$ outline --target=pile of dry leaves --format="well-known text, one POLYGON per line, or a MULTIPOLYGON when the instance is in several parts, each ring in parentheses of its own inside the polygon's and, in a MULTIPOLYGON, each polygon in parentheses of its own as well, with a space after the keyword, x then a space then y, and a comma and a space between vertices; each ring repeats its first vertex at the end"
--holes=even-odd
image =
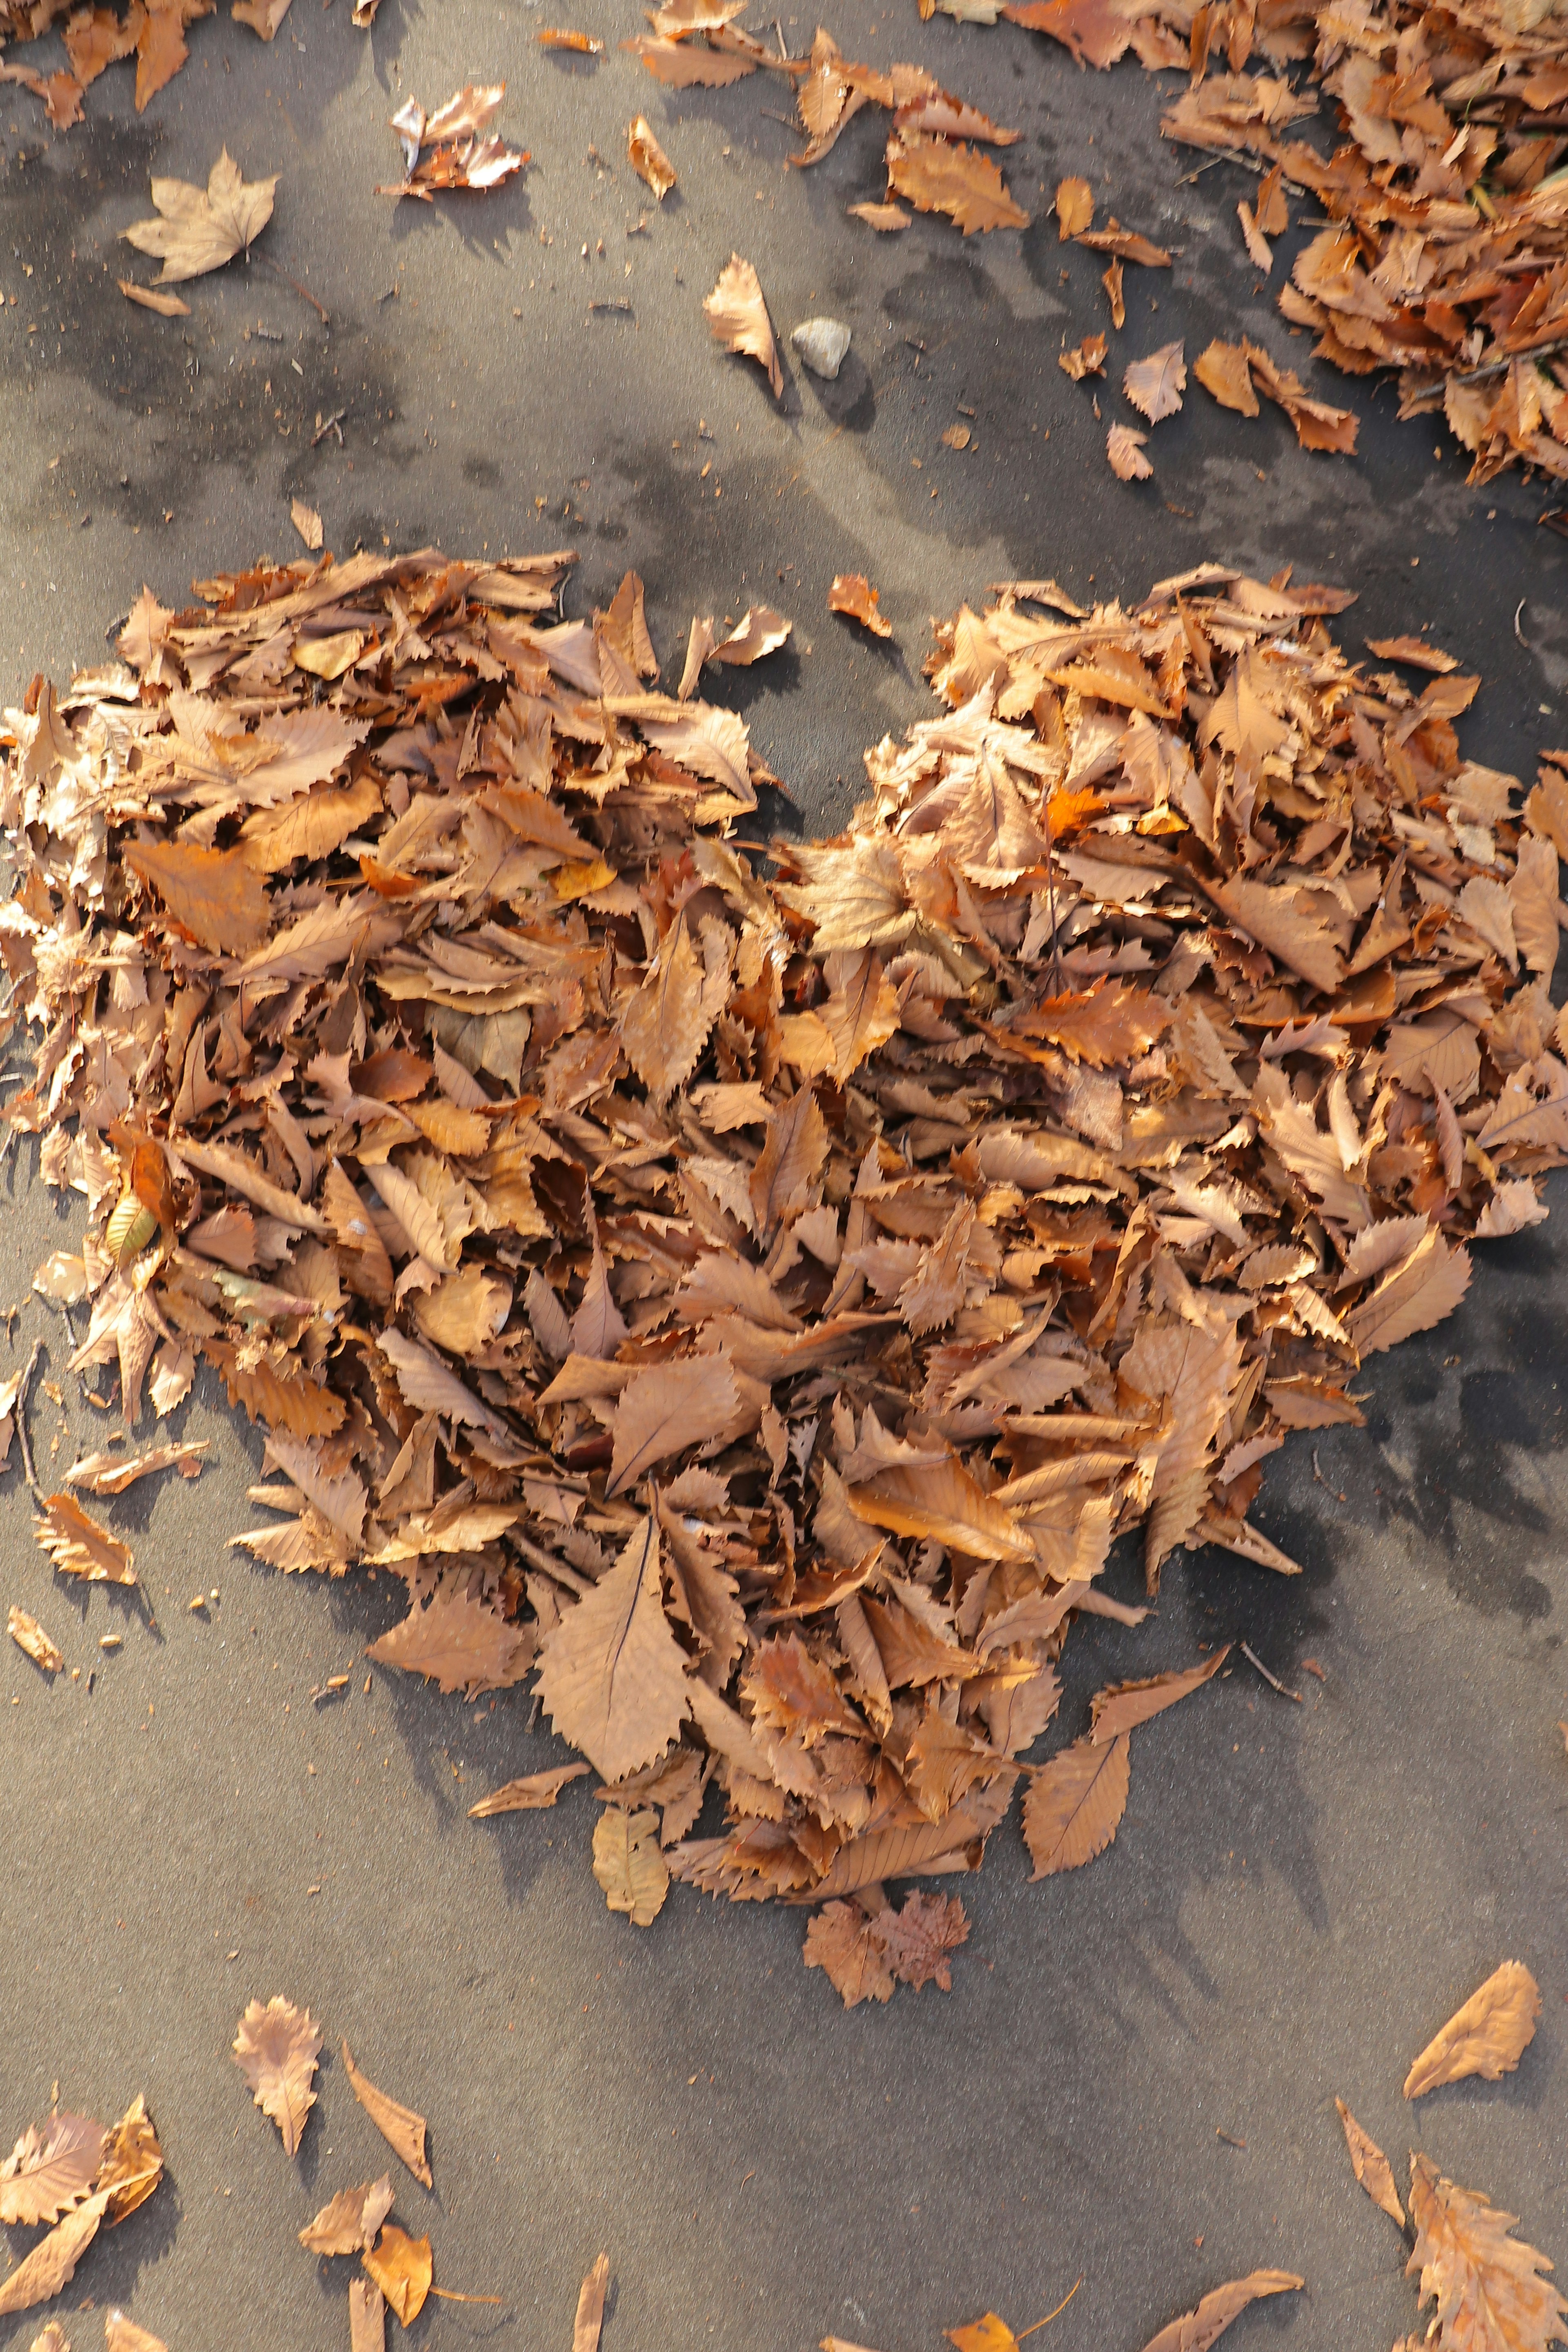
MULTIPOLYGON (((90 0, 75 5, 72 0, 0 0, 0 46, 38 38, 65 17, 64 40, 68 66, 46 77, 26 65, 0 63, 0 80, 22 85, 43 101, 49 121, 59 129, 68 128, 83 120, 82 97, 86 89, 112 65, 135 58, 134 105, 140 113, 186 62, 189 54, 185 34, 192 22, 214 13, 216 0, 127 0, 123 8, 90 0)), ((287 15, 292 0, 232 0, 229 16, 270 43, 287 15)), ((353 0, 352 23, 364 30, 373 24, 380 0, 353 0)))
MULTIPOLYGON (((426 554, 309 560, 211 581, 178 616, 142 593, 111 665, 8 714, 4 810, 15 874, 0 931, 16 1010, 43 1031, 35 1073, 4 1113, 88 1205, 88 1239, 39 1269, 38 1288, 85 1316, 71 1366, 117 1369, 125 1420, 176 1409, 203 1359, 267 1435, 266 1521, 237 1539, 279 1570, 393 1570, 409 1610, 372 1654, 471 1694, 537 1679, 551 1720, 603 1779, 594 1864, 612 1905, 646 1924, 675 1875, 711 1893, 826 1903, 807 1948, 848 1997, 937 1979, 966 1930, 955 1901, 884 1902, 883 1881, 973 1868, 1018 1785, 1037 1875, 1086 1862, 1115 1835, 1136 1727, 1212 1675, 1220 1659, 1100 1692, 1087 1733, 1040 1764, 1029 1754, 1057 1711, 1061 1644, 1082 1612, 1137 1622, 1100 1581, 1116 1537, 1141 1528, 1149 1593, 1179 1547, 1221 1544, 1256 1569, 1294 1570, 1246 1514, 1286 1433, 1361 1419, 1350 1382, 1365 1358, 1450 1313, 1471 1275, 1466 1243, 1539 1221, 1538 1177, 1568 1153, 1565 1032, 1550 999, 1568 779, 1548 765, 1533 791, 1462 757, 1453 724, 1478 688, 1423 639, 1380 641, 1377 655, 1436 673, 1422 691, 1348 660, 1324 625, 1351 597, 1208 567, 1089 614, 1039 582, 938 629, 935 716, 867 753, 870 794, 840 838, 778 845, 771 881, 742 852, 766 775, 739 716, 700 697, 703 663, 755 659, 788 634, 777 614, 694 623, 679 693, 662 693, 636 574, 592 621, 554 618, 564 554, 489 564, 426 554), (723 1823, 693 1835, 711 1780, 723 1823)), ((64 1574, 134 1582, 130 1549, 65 1490, 41 1500, 38 1537, 64 1574)), ((551 1802, 568 1771, 515 1784, 484 1810, 551 1802)), ((158 1448, 85 1483, 100 1494, 176 1460, 158 1448)))

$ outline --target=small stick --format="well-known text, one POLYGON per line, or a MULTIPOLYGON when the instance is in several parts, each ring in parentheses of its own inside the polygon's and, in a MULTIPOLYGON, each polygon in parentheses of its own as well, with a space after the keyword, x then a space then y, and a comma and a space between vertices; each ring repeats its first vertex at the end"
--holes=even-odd
POLYGON ((463 2303, 499 2305, 502 2303, 502 2298, 497 2295, 484 2295, 462 2293, 439 2287, 431 2283, 428 2292, 441 2298, 463 2303))
POLYGON ((1015 2340, 1021 2342, 1024 2338, 1047 2326, 1067 2307, 1081 2284, 1083 2280, 1081 2274, 1061 2303, 1047 2316, 1023 2331, 1015 2340))
POLYGON ((330 327, 330 319, 324 308, 314 296, 297 280, 281 269, 266 256, 258 256, 264 265, 304 299, 317 311, 324 325, 330 327))
POLYGON ((341 425, 347 413, 345 406, 327 418, 314 434, 310 444, 312 447, 318 445, 329 432, 336 432, 340 446, 343 446, 341 425))
POLYGON ((46 1499, 36 1475, 32 1456, 26 1420, 27 1391, 42 1351, 42 1342, 36 1340, 23 1373, 15 1408, 16 1423, 26 1484, 41 1507, 47 1507, 46 1499))
POLYGON ((1216 2127, 1216 2137, 1227 2145, 1239 2149, 1245 2149, 1247 2144, 1245 2140, 1231 2134, 1220 2127, 1216 2127))
POLYGON ((1520 625, 1521 615, 1525 608, 1526 599, 1521 598, 1513 617, 1513 632, 1518 641, 1528 650, 1528 642, 1523 637, 1520 625))
POLYGON ((1300 1695, 1283 1685, 1260 1660, 1245 1642, 1239 1645, 1243 1654, 1267 1681, 1277 1692, 1299 1704, 1303 1704, 1300 1695))
POLYGON ((1333 1488, 1321 1473, 1318 1458, 1318 1449, 1313 1447, 1311 1456, 1314 1478, 1321 1485, 1338 1501, 1343 1504, 1348 1498, 1344 1491, 1333 1488))

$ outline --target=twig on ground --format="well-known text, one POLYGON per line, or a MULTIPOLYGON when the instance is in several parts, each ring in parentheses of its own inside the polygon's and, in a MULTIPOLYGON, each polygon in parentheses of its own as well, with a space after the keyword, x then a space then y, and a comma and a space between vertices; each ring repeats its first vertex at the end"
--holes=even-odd
POLYGON ((1242 1653, 1266 1680, 1277 1692, 1299 1704, 1303 1704, 1300 1694, 1289 1688, 1268 1668, 1244 1641, 1240 1645, 1242 1653))
POLYGON ((36 1340, 22 1374, 15 1407, 16 1423, 26 1484, 41 1507, 47 1502, 34 1469, 26 1417, 28 1390, 42 1352, 42 1342, 36 1340))
POLYGON ((313 435, 310 445, 314 448, 329 432, 336 432, 340 447, 344 446, 341 428, 342 419, 346 416, 347 411, 345 406, 325 419, 313 435))
POLYGON ((1335 1499, 1342 1504, 1349 1499, 1344 1491, 1334 1488, 1321 1473, 1318 1457, 1318 1449, 1313 1447, 1311 1456, 1314 1480, 1323 1486, 1335 1499))

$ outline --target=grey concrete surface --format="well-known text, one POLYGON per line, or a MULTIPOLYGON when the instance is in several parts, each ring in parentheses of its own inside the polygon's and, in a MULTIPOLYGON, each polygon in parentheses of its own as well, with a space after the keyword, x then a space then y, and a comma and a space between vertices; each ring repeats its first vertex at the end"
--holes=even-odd
MULTIPOLYGON (((1099 1682, 1187 1660, 1197 1641, 1242 1636, 1305 1703, 1280 1698, 1245 1664, 1138 1737, 1128 1819, 1089 1871, 1033 1887, 1016 1823, 993 1839, 953 1987, 848 2014, 800 1960, 802 1915, 675 1894, 647 1935, 606 1914, 586 1865, 592 1802, 471 1825, 475 1795, 558 1754, 519 1692, 473 1707, 363 1666, 362 1648, 398 1612, 388 1581, 285 1580, 226 1550, 260 1444, 204 1385, 180 1422, 214 1441, 215 1467, 110 1507, 136 1547, 147 1599, 67 1590, 34 1547, 15 1462, 0 1486, 0 1596, 39 1615, 81 1675, 47 1684, 9 1644, 1 1662, 0 2140, 60 2098, 107 2116, 144 2088, 170 2157, 159 2198, 86 2257, 67 2302, 79 2352, 115 2298, 174 2348, 344 2345, 343 2275, 293 2242, 315 2206, 386 2160, 333 2054, 344 2033, 372 2077, 430 2116, 436 2192, 398 2175, 397 2219, 434 2237, 438 2283, 500 2304, 431 2303, 410 2334, 421 2345, 565 2346, 580 2275, 603 2246, 615 2265, 605 2352, 675 2345, 801 2352, 826 2332, 906 2352, 991 2305, 1024 2327, 1084 2282, 1042 2346, 1130 2352, 1219 2279, 1263 2263, 1302 2271, 1309 2291, 1247 2314, 1227 2342, 1300 2352, 1387 2342, 1415 2321, 1398 2236, 1352 2184, 1331 2101, 1340 2093, 1399 2165, 1411 2144, 1509 2208, 1548 2254, 1568 2255, 1563 2168, 1563 1810, 1564 1191, 1547 1227, 1484 1250, 1463 1312, 1368 1370, 1369 1427, 1295 1442, 1271 1463, 1258 1518, 1306 1567, 1288 1584, 1208 1553, 1172 1564, 1158 1615, 1136 1633, 1090 1623, 1068 1645, 1061 1736, 1075 1735, 1099 1682), (1518 2074, 1403 2105, 1407 2061, 1479 1978, 1508 1955, 1536 1970, 1546 2008, 1518 2074), (329 2034, 318 2109, 291 2165, 226 2054, 244 2000, 280 1990, 312 2008, 329 2034)), ((847 54, 914 58, 1024 136, 1005 161, 1033 227, 965 243, 942 222, 878 240, 844 206, 880 192, 879 124, 863 117, 815 173, 793 173, 781 83, 668 95, 615 47, 635 12, 582 0, 567 17, 607 39, 595 65, 543 54, 529 6, 384 5, 373 37, 300 0, 269 48, 222 18, 194 26, 190 66, 138 119, 119 68, 62 137, 13 89, 0 101, 0 362, 5 386, 0 694, 91 660, 143 581, 179 602, 190 579, 291 547, 290 495, 321 509, 330 543, 580 548, 568 610, 589 610, 636 563, 667 662, 692 614, 768 595, 797 621, 787 655, 724 684, 812 826, 847 808, 864 744, 925 710, 926 619, 1010 574, 1124 593, 1207 554, 1355 584, 1351 635, 1430 625, 1487 679, 1467 747, 1525 773, 1568 709, 1562 543, 1535 525, 1550 497, 1510 478, 1473 492, 1429 426, 1396 426, 1391 390, 1325 375, 1289 337, 1239 245, 1237 177, 1158 142, 1159 84, 1133 69, 1088 76, 1028 35, 843 4, 828 18, 847 54), (1354 463, 1300 453, 1282 417, 1234 418, 1198 393, 1151 437, 1156 481, 1123 489, 1101 455, 1121 365, 1180 332, 1189 352, 1243 327, 1363 420, 1354 463), (114 290, 153 172, 201 180, 225 141, 248 173, 280 173, 276 216, 252 260, 191 288, 187 321, 133 311, 114 290), (493 76, 530 171, 492 197, 392 207, 390 111, 493 76), (1058 245, 1047 194, 1072 170, 1122 219, 1180 247, 1173 273, 1133 272, 1101 421, 1054 362, 1062 344, 1106 322, 1096 257, 1058 245), (732 247, 757 263, 779 331, 826 309, 856 337, 839 385, 787 372, 784 401, 710 342, 700 303, 732 247), (834 571, 868 571, 898 634, 872 647, 824 609, 834 571), (682 178, 660 212, 624 163, 626 123, 646 110, 682 178), (975 410, 971 453, 940 446, 960 407, 975 410), (345 445, 310 436, 341 405, 345 445)), ((43 1331, 64 1409, 37 1397, 35 1444, 62 1464, 100 1428, 63 1370, 68 1334, 26 1291, 33 1265, 70 1231, 26 1149, 10 1159, 2 1296, 20 1304, 10 1356, 43 1331)))

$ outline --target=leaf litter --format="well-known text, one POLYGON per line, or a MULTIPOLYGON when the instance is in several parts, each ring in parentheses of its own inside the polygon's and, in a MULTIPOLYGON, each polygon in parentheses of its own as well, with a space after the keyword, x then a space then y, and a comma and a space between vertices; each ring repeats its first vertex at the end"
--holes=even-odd
MULTIPOLYGON (((973 1871, 1018 1790, 1037 1876, 1083 1864, 1110 1843, 1125 1806, 1134 1729, 1215 1666, 1102 1691, 1088 1734, 1032 1756, 1058 1711, 1061 1647, 1080 1615, 1139 1622, 1102 1584, 1113 1542, 1140 1529, 1150 1594, 1173 1551, 1214 1543, 1275 1574, 1296 1566, 1247 1516, 1284 1434, 1361 1420, 1352 1379, 1365 1358, 1451 1313, 1470 1280, 1468 1244, 1539 1221, 1539 1180, 1568 1152, 1568 1066, 1549 994, 1568 782, 1550 761, 1533 789, 1461 757, 1456 728, 1478 681, 1364 677, 1327 629, 1348 594, 1210 565, 1087 614, 1047 583, 1021 583, 940 625, 928 667, 940 713, 868 753, 868 800, 838 838, 779 844, 764 880, 732 838, 773 782, 740 718, 694 695, 716 627, 695 627, 683 699, 661 694, 636 574, 592 621, 555 616, 564 553, 494 563, 364 554, 212 580, 188 614, 140 600, 109 676, 6 715, 5 818, 16 877, 0 946, 46 1042, 6 1116, 90 1209, 81 1256, 40 1271, 45 1292, 89 1303, 73 1367, 116 1366, 128 1423, 174 1408, 203 1358, 267 1435, 266 1523, 236 1539, 281 1572, 391 1569, 408 1607, 372 1654, 468 1692, 524 1682, 605 1784, 595 1856, 609 1900, 652 1918, 670 1881, 718 1895, 844 1906, 816 1935, 877 1987, 931 1923, 880 1900, 884 1882, 973 1871)), ((304 2127, 314 2028, 259 2014, 239 2055, 286 2136, 304 2127)), ((43 1506, 39 1538, 67 1572, 134 1580, 129 1549, 63 1493, 43 1506)), ((788 625, 757 607, 722 642, 763 658, 788 625)), ((418 2117, 360 2091, 405 2162, 418 2117)))

